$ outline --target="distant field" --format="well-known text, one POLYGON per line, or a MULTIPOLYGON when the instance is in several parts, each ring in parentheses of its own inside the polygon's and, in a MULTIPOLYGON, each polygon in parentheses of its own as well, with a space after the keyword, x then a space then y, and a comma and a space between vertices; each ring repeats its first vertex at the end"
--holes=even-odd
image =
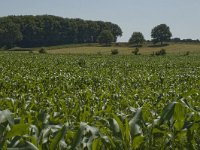
MULTIPOLYGON (((125 43, 122 43, 118 44, 114 44, 111 46, 105 47, 98 44, 72 44, 53 46, 47 47, 43 47, 47 52, 47 53, 54 54, 107 54, 111 54, 111 50, 116 49, 120 52, 118 53, 122 55, 127 55, 132 54, 132 51, 136 48, 131 46, 130 46, 125 43)), ((182 55, 187 54, 185 53, 189 51, 191 55, 192 54, 200 53, 200 44, 196 43, 172 43, 168 45, 160 47, 160 46, 145 45, 139 48, 139 53, 142 55, 148 55, 153 53, 154 52, 164 49, 166 50, 167 54, 173 54, 182 55)), ((9 50, 10 51, 17 52, 22 53, 20 52, 26 53, 30 51, 31 49, 34 53, 38 53, 38 52, 41 48, 42 47, 33 48, 20 48, 16 47, 9 50)))
MULTIPOLYGON (((69 47, 54 47, 49 49, 51 50, 48 50, 48 53, 69 54, 110 54, 112 49, 117 49, 119 50, 119 54, 131 54, 135 47, 121 46, 101 47, 103 46, 93 45, 90 46, 86 45, 80 46, 80 45, 76 47, 73 45, 72 47, 68 46, 69 47)), ((139 47, 140 51, 138 51, 142 54, 150 54, 157 51, 161 50, 162 48, 166 50, 168 54, 183 54, 189 51, 192 53, 200 53, 200 44, 183 44, 179 43, 181 44, 171 44, 167 46, 161 47, 151 47, 146 45, 140 48, 139 47)))

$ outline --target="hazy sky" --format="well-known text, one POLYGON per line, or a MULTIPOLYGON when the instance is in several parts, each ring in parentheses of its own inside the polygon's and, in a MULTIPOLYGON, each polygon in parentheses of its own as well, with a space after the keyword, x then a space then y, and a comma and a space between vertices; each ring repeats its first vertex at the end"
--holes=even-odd
POLYGON ((200 0, 0 0, 0 16, 15 15, 38 15, 47 14, 71 18, 80 18, 90 20, 96 20, 109 21, 118 24, 121 28, 123 32, 123 36, 117 40, 120 41, 128 41, 132 33, 132 32, 139 31, 143 33, 146 39, 151 39, 150 34, 153 27, 159 24, 164 23, 170 26, 171 31, 174 37, 200 39, 200 0))

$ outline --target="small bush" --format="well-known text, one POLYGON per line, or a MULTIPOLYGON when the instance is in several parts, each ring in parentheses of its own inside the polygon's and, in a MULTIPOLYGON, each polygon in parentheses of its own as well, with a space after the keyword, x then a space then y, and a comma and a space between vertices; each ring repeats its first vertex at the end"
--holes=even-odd
POLYGON ((165 55, 166 54, 166 50, 165 49, 161 49, 160 51, 160 55, 165 55))
POLYGON ((166 50, 165 49, 161 49, 161 50, 156 52, 155 55, 160 56, 166 55, 166 50))
POLYGON ((134 51, 133 49, 132 53, 135 55, 139 55, 138 51, 139 53, 139 48, 136 47, 134 51))
POLYGON ((190 51, 187 51, 184 55, 184 56, 188 56, 190 53, 190 51))
POLYGON ((43 54, 47 53, 45 49, 43 48, 42 47, 39 51, 39 53, 43 54))
POLYGON ((117 55, 119 53, 118 49, 112 49, 111 52, 112 55, 117 55))

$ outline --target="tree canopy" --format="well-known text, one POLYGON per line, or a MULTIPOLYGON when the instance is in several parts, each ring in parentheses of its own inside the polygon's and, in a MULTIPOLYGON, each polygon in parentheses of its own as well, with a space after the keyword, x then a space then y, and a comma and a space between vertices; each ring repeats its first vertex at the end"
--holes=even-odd
POLYGON ((0 46, 16 45, 22 47, 34 47, 41 46, 58 45, 62 44, 81 43, 97 43, 97 39, 101 32, 105 30, 109 30, 112 34, 115 39, 112 41, 116 41, 118 36, 122 36, 122 31, 120 27, 116 24, 110 22, 96 21, 77 19, 71 19, 48 15, 43 15, 39 16, 9 16, 0 18, 0 46), (5 31, 9 29, 9 33, 8 37, 12 34, 12 38, 5 38, 5 31), (9 27, 11 25, 14 27, 9 27))
POLYGON ((129 40, 129 44, 136 44, 138 47, 139 44, 143 44, 145 40, 143 34, 140 32, 133 32, 133 33, 130 39, 129 40))
POLYGON ((17 24, 16 24, 9 20, 0 20, 0 46, 7 46, 9 48, 13 46, 13 44, 21 40, 22 40, 23 37, 21 32, 20 31, 20 26, 17 24))
POLYGON ((161 24, 157 26, 152 29, 151 36, 153 38, 153 42, 156 43, 160 42, 161 44, 162 45, 164 41, 169 41, 172 36, 172 32, 171 34, 170 29, 166 24, 161 24))
POLYGON ((101 44, 106 44, 107 45, 112 44, 110 43, 114 41, 114 37, 111 31, 107 30, 105 30, 101 32, 98 38, 98 42, 101 44))

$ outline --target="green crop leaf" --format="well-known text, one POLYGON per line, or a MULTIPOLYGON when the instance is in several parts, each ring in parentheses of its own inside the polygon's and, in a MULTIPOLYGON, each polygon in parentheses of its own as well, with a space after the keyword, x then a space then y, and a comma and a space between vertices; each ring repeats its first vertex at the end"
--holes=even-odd
POLYGON ((141 130, 140 126, 138 124, 139 122, 142 118, 142 108, 141 108, 137 109, 137 110, 134 116, 129 122, 130 129, 131 133, 130 131, 132 137, 133 137, 138 134, 141 134, 142 133, 141 130))
POLYGON ((183 127, 185 120, 186 110, 185 112, 185 107, 182 107, 184 106, 180 103, 176 103, 176 105, 174 111, 174 116, 175 124, 174 125, 177 130, 180 131, 183 127))
POLYGON ((28 141, 26 141, 27 146, 28 144, 28 149, 33 150, 39 150, 34 144, 28 141))
POLYGON ((176 102, 170 102, 170 103, 166 105, 168 106, 165 106, 162 112, 161 116, 159 120, 159 123, 162 124, 166 121, 169 121, 171 118, 174 112, 174 107, 175 109, 176 102))
POLYGON ((74 141, 73 139, 72 149, 76 149, 77 146, 82 142, 82 138, 83 132, 85 129, 86 124, 81 122, 80 127, 75 136, 74 141))
POLYGON ((11 130, 7 133, 7 138, 11 138, 15 136, 21 136, 25 135, 29 133, 29 125, 27 124, 19 124, 12 126, 11 130))
POLYGON ((101 140, 99 139, 94 139, 92 145, 92 150, 98 150, 99 145, 100 147, 101 140))
POLYGON ((143 136, 139 135, 141 136, 136 136, 133 140, 132 148, 135 149, 139 148, 140 146, 144 141, 144 136, 143 136))
POLYGON ((114 114, 112 114, 113 117, 116 121, 120 129, 122 135, 125 134, 125 129, 123 124, 118 116, 114 114))
POLYGON ((58 146, 58 144, 65 135, 67 130, 67 126, 65 124, 62 129, 59 131, 58 132, 54 138, 53 139, 50 145, 50 150, 55 150, 58 146))
POLYGON ((125 131, 126 129, 125 135, 126 139, 128 142, 129 144, 130 140, 130 136, 131 138, 130 132, 130 128, 129 123, 127 118, 125 121, 125 131))
POLYGON ((19 146, 12 148, 6 148, 9 150, 39 150, 35 145, 28 141, 26 141, 25 144, 25 146, 19 146))
POLYGON ((119 133, 120 131, 119 125, 118 124, 116 120, 112 118, 109 118, 108 121, 109 121, 110 129, 115 133, 119 133))
POLYGON ((8 146, 9 147, 14 147, 20 142, 18 141, 22 138, 19 136, 15 136, 10 142, 8 146))

